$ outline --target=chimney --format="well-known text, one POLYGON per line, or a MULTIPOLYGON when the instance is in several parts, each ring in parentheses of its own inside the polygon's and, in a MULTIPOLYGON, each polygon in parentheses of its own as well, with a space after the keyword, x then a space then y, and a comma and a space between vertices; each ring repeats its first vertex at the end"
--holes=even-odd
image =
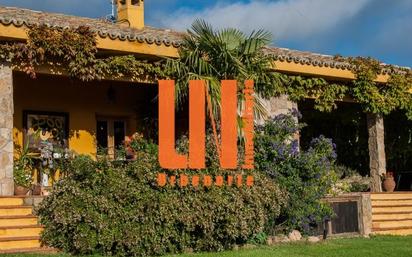
POLYGON ((117 18, 118 22, 122 23, 129 24, 131 28, 143 29, 144 27, 144 0, 116 0, 117 6, 117 18))

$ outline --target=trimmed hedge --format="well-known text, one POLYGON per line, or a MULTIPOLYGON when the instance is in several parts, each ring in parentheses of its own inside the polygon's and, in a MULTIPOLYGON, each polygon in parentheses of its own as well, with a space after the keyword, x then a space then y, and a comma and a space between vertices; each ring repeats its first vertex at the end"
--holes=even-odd
MULTIPOLYGON (((159 171, 156 152, 139 152, 137 160, 127 164, 114 164, 105 160, 94 161, 84 156, 77 157, 68 167, 69 175, 56 184, 51 194, 39 206, 37 213, 45 227, 41 241, 52 247, 75 254, 88 254, 97 253, 107 255, 134 256, 145 256, 184 252, 189 249, 196 251, 218 251, 231 248, 235 244, 241 244, 261 233, 273 229, 274 223, 286 201, 286 196, 269 177, 261 173, 251 173, 255 178, 255 184, 252 188, 231 186, 204 188, 184 188, 167 186, 163 188, 156 186, 156 177, 159 171)), ((200 174, 216 174, 217 170, 202 170, 200 174)), ((220 171, 228 175, 229 171, 220 171)), ((195 171, 184 171, 187 174, 195 171)))

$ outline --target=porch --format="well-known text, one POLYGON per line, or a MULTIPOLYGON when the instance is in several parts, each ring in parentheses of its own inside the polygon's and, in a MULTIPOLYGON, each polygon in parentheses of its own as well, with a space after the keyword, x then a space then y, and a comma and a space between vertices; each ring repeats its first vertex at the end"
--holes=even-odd
MULTIPOLYGON (((1 110, 0 121, 0 183, 2 196, 10 196, 14 195, 13 167, 14 145, 23 145, 30 129, 40 129, 50 132, 49 138, 51 142, 56 141, 77 154, 96 156, 100 147, 107 149, 108 154, 114 155, 116 147, 122 145, 125 137, 137 132, 141 133, 156 140, 156 125, 148 121, 157 119, 157 103, 155 99, 157 94, 157 87, 152 84, 145 84, 122 81, 113 81, 83 82, 70 79, 64 75, 41 74, 34 80, 20 72, 13 71, 10 67, 3 66, 0 70, 0 106, 1 110)), ((371 116, 368 125, 369 132, 368 136, 370 156, 370 167, 372 175, 382 174, 386 172, 383 124, 379 117, 371 116)), ((285 96, 268 101, 268 108, 271 115, 286 113, 297 105, 289 101, 285 96)), ((405 211, 412 212, 408 201, 404 205, 396 207, 396 213, 405 211)), ((31 207, 26 207, 29 203, 20 208, 30 213, 18 213, 15 215, 33 218, 31 214, 31 207)), ((390 226, 396 219, 382 221, 378 220, 373 223, 375 227, 382 224, 390 226)), ((184 110, 176 125, 184 130, 185 118, 184 110)), ((400 232, 394 229, 387 233, 409 233, 411 228, 405 225, 400 232)), ((4 213, 4 219, 14 219, 10 213, 4 213)), ((33 226, 37 229, 34 233, 38 233, 40 229, 37 225, 29 224, 28 230, 33 226)), ((410 222, 410 216, 401 222, 410 222)), ((38 238, 34 238, 33 244, 38 244, 38 238)), ((380 179, 379 184, 374 190, 380 191, 380 179)), ((372 213, 374 216, 373 204, 375 203, 372 199, 372 213)), ((400 199, 393 199, 395 204, 400 199)), ((7 225, 5 230, 9 229, 7 225)))
POLYGON ((14 104, 13 127, 13 140, 16 145, 21 145, 30 129, 35 131, 40 129, 44 133, 50 132, 50 139, 46 139, 63 147, 67 147, 75 153, 96 156, 99 147, 103 148, 113 155, 115 148, 120 146, 127 135, 131 135, 137 131, 145 134, 149 128, 145 120, 153 114, 153 108, 158 107, 154 101, 158 90, 154 85, 115 81, 107 81, 85 82, 70 79, 64 76, 58 76, 41 74, 35 79, 31 79, 23 73, 13 72, 13 94, 14 104))
MULTIPOLYGON (((155 139, 155 126, 151 120, 157 116, 157 103, 155 99, 158 89, 152 84, 148 84, 106 80, 102 81, 86 82, 71 79, 66 76, 39 73, 36 79, 32 79, 22 72, 17 72, 6 66, 2 66, 0 73, 1 114, 0 119, 0 195, 5 196, 14 195, 13 168, 13 158, 18 149, 29 143, 29 147, 35 149, 39 142, 35 138, 34 132, 41 130, 40 136, 43 141, 49 142, 56 147, 66 148, 77 155, 83 154, 96 157, 100 148, 111 156, 115 156, 115 149, 123 145, 126 136, 131 136, 136 132, 155 139)), ((36 174, 34 180, 40 183, 40 177, 36 174)))
MULTIPOLYGON (((14 144, 23 146, 24 136, 35 122, 47 122, 49 117, 51 123, 57 119, 61 128, 53 128, 53 124, 46 125, 47 129, 58 131, 60 143, 67 147, 77 154, 85 154, 96 157, 99 148, 105 148, 113 157, 115 148, 123 144, 125 137, 137 132, 141 133, 156 140, 157 130, 153 120, 157 119, 157 104, 155 100, 157 93, 157 87, 152 84, 135 83, 124 81, 111 81, 85 82, 70 79, 65 76, 39 73, 37 80, 30 79, 26 74, 14 71, 9 67, 3 65, 0 70, 0 94, 1 99, 0 132, 0 194, 4 196, 13 195, 13 162, 14 144)), ((369 161, 368 165, 373 182, 372 191, 377 192, 382 191, 380 176, 386 173, 386 163, 383 118, 376 115, 368 114, 367 125, 369 161)), ((284 96, 268 101, 268 109, 271 115, 288 112, 297 105, 289 101, 284 96)), ((184 131, 187 124, 184 111, 177 118, 177 127, 184 131)))

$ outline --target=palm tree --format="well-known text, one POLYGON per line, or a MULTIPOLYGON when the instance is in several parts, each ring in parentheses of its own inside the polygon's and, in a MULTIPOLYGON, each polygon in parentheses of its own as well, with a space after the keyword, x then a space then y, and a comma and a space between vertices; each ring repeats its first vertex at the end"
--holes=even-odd
POLYGON ((207 87, 207 94, 211 103, 211 108, 214 117, 219 117, 220 109, 220 80, 237 80, 239 92, 239 110, 241 110, 242 104, 242 90, 245 80, 254 80, 255 86, 255 115, 258 119, 264 117, 267 113, 261 98, 268 98, 281 93, 279 85, 281 82, 281 77, 278 73, 274 72, 274 62, 273 57, 264 53, 265 47, 271 42, 271 34, 263 30, 259 30, 248 35, 246 35, 239 30, 231 28, 220 30, 216 30, 209 24, 202 20, 196 20, 188 31, 183 40, 183 46, 179 49, 179 59, 169 59, 167 63, 167 69, 171 72, 171 76, 175 79, 178 103, 182 103, 187 96, 189 80, 205 80, 207 87))

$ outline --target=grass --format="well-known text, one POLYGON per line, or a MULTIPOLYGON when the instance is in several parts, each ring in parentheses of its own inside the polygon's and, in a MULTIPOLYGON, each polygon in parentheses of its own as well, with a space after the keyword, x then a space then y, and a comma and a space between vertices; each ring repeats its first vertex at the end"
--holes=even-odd
MULTIPOLYGON (((212 253, 173 255, 179 257, 213 257, 217 256, 230 257, 284 257, 368 257, 412 257, 412 236, 403 237, 389 236, 380 236, 368 239, 362 238, 340 239, 332 239, 325 242, 314 244, 304 243, 286 244, 274 246, 264 246, 253 249, 212 253)), ((5 257, 43 257, 46 255, 36 254, 15 254, 11 255, 5 255, 5 257)), ((70 257, 66 254, 54 254, 46 256, 55 257, 70 257)), ((171 255, 167 257, 173 257, 171 255)))

